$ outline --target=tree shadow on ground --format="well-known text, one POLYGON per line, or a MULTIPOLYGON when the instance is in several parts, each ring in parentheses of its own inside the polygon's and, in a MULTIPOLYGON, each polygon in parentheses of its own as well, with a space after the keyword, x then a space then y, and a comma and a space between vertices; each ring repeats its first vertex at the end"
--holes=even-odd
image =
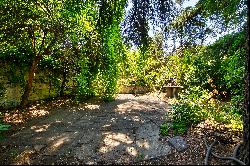
POLYGON ((20 131, 14 133, 5 140, 0 142, 1 150, 1 165, 14 164, 103 164, 117 164, 133 162, 151 158, 157 156, 168 154, 170 149, 168 145, 159 141, 159 126, 162 124, 165 114, 168 110, 168 105, 162 101, 148 97, 146 98, 136 97, 132 95, 126 95, 126 97, 119 97, 114 101, 108 103, 102 102, 86 102, 78 106, 58 108, 51 114, 45 118, 40 118, 35 120, 20 131))

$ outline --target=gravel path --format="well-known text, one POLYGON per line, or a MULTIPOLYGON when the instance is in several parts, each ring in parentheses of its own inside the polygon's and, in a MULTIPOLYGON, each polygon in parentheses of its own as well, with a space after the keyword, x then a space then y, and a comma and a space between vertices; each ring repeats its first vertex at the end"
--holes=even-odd
MULTIPOLYGON (((159 139, 159 128, 163 121, 164 116, 169 109, 168 104, 156 97, 148 95, 135 96, 130 94, 123 94, 117 96, 115 101, 109 103, 93 102, 84 103, 77 106, 63 107, 55 109, 50 115, 32 121, 32 123, 28 123, 19 131, 14 133, 4 140, 0 142, 1 149, 0 154, 0 164, 31 164, 33 165, 42 164, 127 164, 153 158, 157 158, 161 156, 165 156, 170 153, 170 147, 168 143, 164 142, 159 139)), ((44 106, 43 112, 48 112, 44 106)))

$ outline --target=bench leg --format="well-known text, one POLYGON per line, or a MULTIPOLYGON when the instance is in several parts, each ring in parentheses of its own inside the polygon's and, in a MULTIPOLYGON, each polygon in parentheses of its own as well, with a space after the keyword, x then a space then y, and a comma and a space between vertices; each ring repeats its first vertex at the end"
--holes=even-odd
POLYGON ((173 94, 174 98, 177 98, 178 96, 178 88, 174 88, 173 90, 173 94))

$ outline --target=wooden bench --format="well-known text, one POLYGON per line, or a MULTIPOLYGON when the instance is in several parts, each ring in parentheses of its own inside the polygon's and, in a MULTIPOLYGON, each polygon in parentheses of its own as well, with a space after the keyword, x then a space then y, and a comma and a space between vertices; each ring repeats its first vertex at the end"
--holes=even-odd
POLYGON ((166 93, 166 97, 175 98, 179 97, 178 96, 178 92, 180 91, 180 89, 184 88, 181 86, 163 86, 162 89, 163 87, 163 92, 166 93))

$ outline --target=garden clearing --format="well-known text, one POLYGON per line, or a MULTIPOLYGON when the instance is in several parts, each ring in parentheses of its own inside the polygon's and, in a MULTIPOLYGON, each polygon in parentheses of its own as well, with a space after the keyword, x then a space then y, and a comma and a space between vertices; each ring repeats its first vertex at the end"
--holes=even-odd
POLYGON ((13 134, 1 142, 2 153, 1 156, 1 164, 82 164, 117 163, 115 164, 128 163, 161 156, 169 154, 170 149, 170 145, 159 140, 159 127, 163 122, 165 113, 169 110, 168 104, 156 97, 146 95, 136 96, 129 94, 123 95, 118 95, 114 101, 108 103, 100 102, 92 102, 81 104, 77 106, 65 107, 58 108, 51 111, 44 109, 37 109, 36 112, 47 114, 45 119, 45 116, 30 121, 23 126, 21 130, 13 134), (11 156, 13 159, 9 160, 11 156))
MULTIPOLYGON (((47 165, 58 164, 158 164, 203 164, 205 153, 201 132, 193 134, 188 131, 188 135, 182 135, 188 144, 188 149, 183 152, 177 152, 168 142, 169 137, 161 138, 159 129, 164 120, 166 113, 172 109, 165 101, 155 95, 141 95, 137 96, 130 94, 119 94, 114 101, 107 103, 93 100, 80 104, 74 105, 71 100, 66 99, 34 104, 27 108, 26 112, 5 113, 5 122, 11 122, 13 125, 11 130, 5 133, 5 139, 0 142, 0 165, 19 164, 26 164, 37 165, 43 164, 47 165), (17 126, 13 124, 19 123, 17 126)), ((234 142, 226 146, 227 152, 234 148, 234 142)), ((225 154, 222 147, 222 154, 225 154)))

